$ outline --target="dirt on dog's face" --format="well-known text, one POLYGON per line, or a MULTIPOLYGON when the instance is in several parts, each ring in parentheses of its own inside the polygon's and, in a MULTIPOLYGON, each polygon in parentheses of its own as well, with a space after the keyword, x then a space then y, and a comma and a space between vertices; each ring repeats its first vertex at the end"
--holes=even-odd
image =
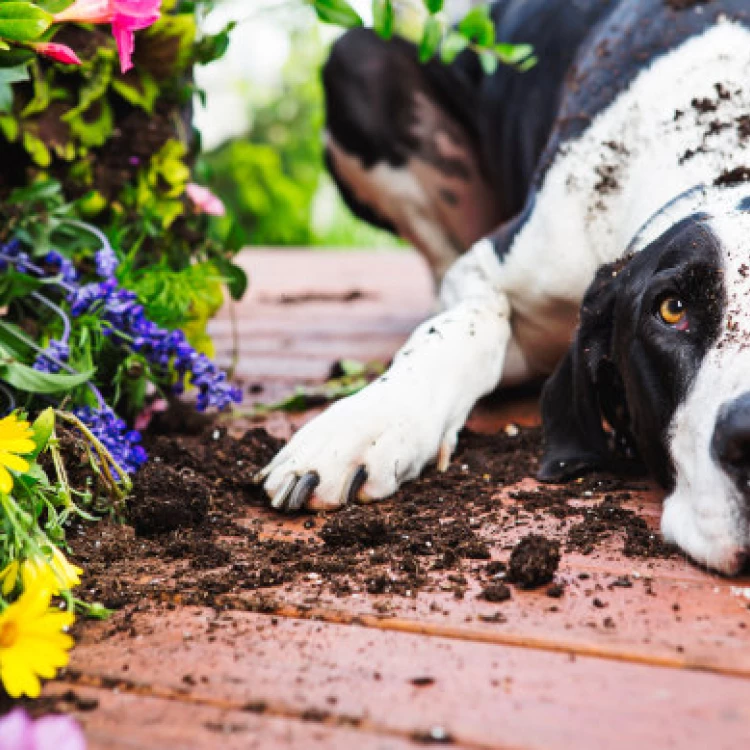
POLYGON ((587 467, 610 463, 614 448, 639 457, 654 477, 669 491, 662 516, 662 534, 701 564, 730 575, 738 573, 750 555, 750 215, 746 201, 738 201, 719 215, 701 211, 677 222, 632 257, 601 269, 584 300, 579 331, 570 351, 545 388, 543 408, 546 448, 540 478, 553 481, 572 476, 587 467), (602 429, 602 417, 612 428, 612 434, 602 429))

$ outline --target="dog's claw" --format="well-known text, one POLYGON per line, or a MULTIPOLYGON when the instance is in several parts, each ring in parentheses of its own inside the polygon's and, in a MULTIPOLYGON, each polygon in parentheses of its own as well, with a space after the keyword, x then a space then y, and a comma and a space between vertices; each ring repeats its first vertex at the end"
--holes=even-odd
POLYGON ((297 476, 291 473, 284 481, 279 489, 271 500, 271 506, 277 510, 283 510, 287 499, 294 489, 297 482, 297 476))
POLYGON ((342 494, 343 504, 347 504, 356 500, 359 492, 362 487, 368 479, 368 474, 365 466, 360 465, 352 474, 345 486, 342 494))
POLYGON ((293 513, 301 509, 306 504, 313 492, 320 482, 320 478, 317 472, 312 471, 304 474, 296 484, 287 501, 284 510, 288 513, 293 513))

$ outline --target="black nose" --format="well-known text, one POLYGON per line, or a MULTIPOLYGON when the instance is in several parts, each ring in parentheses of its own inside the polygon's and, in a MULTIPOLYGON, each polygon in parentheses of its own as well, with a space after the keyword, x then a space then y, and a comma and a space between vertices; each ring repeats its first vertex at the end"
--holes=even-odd
POLYGON ((750 393, 746 393, 732 401, 725 404, 720 408, 712 441, 712 452, 723 468, 731 474, 740 476, 744 479, 750 476, 750 393))

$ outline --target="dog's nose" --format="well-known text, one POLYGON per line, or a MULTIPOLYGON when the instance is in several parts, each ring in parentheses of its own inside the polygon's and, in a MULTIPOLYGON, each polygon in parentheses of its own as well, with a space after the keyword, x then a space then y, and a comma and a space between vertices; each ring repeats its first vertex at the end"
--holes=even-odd
POLYGON ((750 477, 750 393, 746 393, 732 401, 725 404, 720 408, 712 441, 712 452, 723 468, 731 474, 750 477))

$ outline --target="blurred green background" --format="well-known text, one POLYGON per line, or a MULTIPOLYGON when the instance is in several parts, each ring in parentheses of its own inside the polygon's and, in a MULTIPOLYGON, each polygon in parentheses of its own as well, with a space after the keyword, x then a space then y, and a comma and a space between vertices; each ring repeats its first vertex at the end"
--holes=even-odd
POLYGON ((338 30, 318 24, 312 10, 297 0, 222 0, 208 19, 209 27, 218 29, 228 20, 237 21, 226 57, 199 71, 198 85, 206 92, 205 105, 196 104, 196 124, 201 133, 205 152, 199 164, 198 178, 223 199, 229 213, 227 224, 234 220, 235 242, 247 245, 261 245, 382 248, 400 246, 399 240, 356 219, 344 204, 322 163, 323 95, 319 72, 338 30))

